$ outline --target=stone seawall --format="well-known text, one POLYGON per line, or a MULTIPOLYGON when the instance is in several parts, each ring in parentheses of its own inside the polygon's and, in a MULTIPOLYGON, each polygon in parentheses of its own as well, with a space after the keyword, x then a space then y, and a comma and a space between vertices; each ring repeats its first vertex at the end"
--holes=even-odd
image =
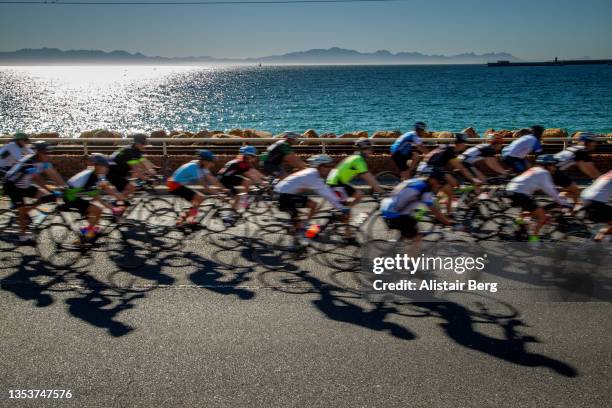
MULTIPOLYGON (((54 165, 63 177, 67 178, 82 170, 86 165, 86 158, 82 155, 55 155, 50 157, 54 165)), ((193 155, 174 155, 165 157, 157 155, 145 156, 161 169, 161 172, 165 175, 169 175, 178 167, 188 161, 193 160, 193 155)), ((371 172, 375 174, 384 171, 388 171, 397 172, 397 168, 388 154, 376 154, 369 157, 367 161, 371 172)), ((594 154, 593 157, 596 165, 600 171, 604 172, 612 169, 612 154, 594 154)), ((227 162, 235 157, 234 155, 217 155, 218 159, 217 169, 227 162)), ((347 155, 331 155, 338 161, 342 160, 347 155)))

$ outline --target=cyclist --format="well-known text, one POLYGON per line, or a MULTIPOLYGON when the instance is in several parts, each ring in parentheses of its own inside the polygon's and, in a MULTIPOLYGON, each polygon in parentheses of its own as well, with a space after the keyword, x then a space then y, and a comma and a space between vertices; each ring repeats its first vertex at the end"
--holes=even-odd
POLYGON ((326 182, 336 193, 342 202, 346 203, 350 197, 353 199, 351 205, 356 205, 363 198, 363 193, 355 189, 350 183, 354 178, 359 177, 365 181, 372 189, 374 193, 379 194, 385 193, 374 176, 370 173, 365 159, 374 152, 370 140, 366 138, 360 138, 355 142, 355 146, 359 149, 359 151, 340 162, 328 175, 326 182))
POLYGON ((258 184, 262 182, 264 176, 258 170, 253 167, 257 160, 257 149, 252 146, 242 146, 239 150, 239 155, 233 160, 226 163, 222 169, 218 172, 217 176, 222 185, 228 189, 230 193, 234 198, 232 208, 237 212, 240 201, 240 197, 238 194, 237 187, 241 188, 243 192, 248 192, 251 182, 258 184))
POLYGON ((215 191, 210 187, 213 186, 222 191, 227 193, 228 191, 211 173, 211 169, 215 166, 216 156, 209 150, 199 150, 196 159, 184 164, 177 169, 167 181, 168 190, 172 194, 182 198, 192 204, 192 207, 187 211, 179 215, 176 225, 181 227, 186 222, 193 223, 198 213, 198 208, 204 199, 204 195, 186 186, 188 184, 192 184, 199 183, 207 194, 215 194, 215 191))
POLYGON ((552 177, 556 185, 564 189, 575 203, 577 203, 580 195, 580 190, 576 183, 564 172, 575 165, 576 165, 580 171, 592 179, 599 177, 600 173, 594 164, 590 152, 595 150, 597 143, 597 138, 592 133, 583 133, 579 138, 580 144, 572 146, 554 155, 559 160, 558 169, 552 177))
MULTIPOLYGON (((542 191, 552 198, 556 203, 564 207, 572 208, 572 206, 565 198, 560 196, 554 185, 553 178, 554 174, 557 170, 558 159, 550 154, 540 155, 536 160, 536 165, 511 180, 506 188, 513 205, 521 208, 523 212, 531 214, 537 221, 532 234, 528 237, 530 241, 539 241, 539 233, 546 220, 546 211, 536 203, 533 196, 536 191, 542 191)), ((519 222, 522 222, 522 218, 519 218, 519 222)))
POLYGON ((12 140, 0 148, 0 176, 4 175, 15 163, 23 157, 31 154, 34 152, 28 147, 29 137, 26 133, 15 133, 12 140))
POLYGON ((601 241, 605 235, 612 235, 612 206, 608 203, 612 197, 612 170, 611 170, 597 178, 593 184, 582 191, 581 197, 585 204, 584 208, 590 220, 596 223, 604 223, 608 225, 604 227, 596 234, 595 241, 601 241))
POLYGON ((130 147, 122 148, 111 155, 111 163, 107 177, 109 182, 120 192, 127 198, 136 190, 136 185, 128 179, 132 177, 145 181, 150 175, 154 174, 152 167, 142 155, 146 147, 147 135, 143 134, 136 134, 132 136, 133 143, 130 147))
POLYGON ((400 171, 400 176, 402 180, 409 178, 414 171, 422 157, 413 148, 413 147, 421 153, 426 154, 427 150, 423 145, 421 138, 425 136, 426 130, 426 124, 423 122, 416 122, 414 125, 414 131, 410 131, 403 134, 391 145, 390 150, 394 162, 400 171), (410 166, 406 165, 409 159, 411 161, 410 166))
POLYGON ((294 132, 285 132, 280 136, 281 140, 271 145, 267 148, 266 152, 261 155, 260 159, 264 173, 271 176, 277 177, 282 179, 287 176, 286 167, 299 170, 307 167, 306 165, 293 150, 292 146, 296 144, 300 135, 294 132))
POLYGON ((99 197, 101 191, 121 201, 124 200, 124 196, 120 193, 110 184, 106 178, 110 164, 109 159, 104 155, 99 153, 95 153, 89 156, 89 166, 84 170, 76 174, 67 181, 68 187, 64 193, 65 208, 75 209, 83 216, 87 218, 88 226, 80 230, 85 239, 91 240, 95 238, 99 221, 102 214, 102 208, 95 203, 97 203, 109 209, 116 215, 120 214, 120 210, 111 206, 111 205, 99 197), (80 195, 85 194, 92 197, 92 201, 84 199, 80 195))
POLYGON ((310 210, 306 220, 309 221, 315 213, 317 209, 317 203, 306 196, 305 192, 312 191, 325 199, 344 214, 348 214, 348 210, 341 202, 337 196, 325 182, 324 179, 329 173, 333 167, 333 160, 330 156, 323 154, 310 157, 307 161, 309 168, 293 173, 282 180, 275 186, 275 191, 279 193, 278 204, 280 210, 289 213, 295 230, 300 238, 304 232, 304 222, 300 219, 298 208, 302 208, 306 207, 310 210))
POLYGON ((402 182, 393 189, 390 196, 382 200, 380 210, 382 216, 390 229, 400 230, 402 239, 419 241, 418 221, 415 217, 414 212, 424 205, 433 213, 437 220, 446 225, 451 225, 454 223, 446 217, 435 205, 435 195, 440 189, 445 182, 445 174, 439 171, 433 170, 425 170, 425 177, 409 179, 402 182))
POLYGON ((470 180, 476 185, 482 184, 481 180, 470 173, 456 156, 466 150, 468 136, 464 133, 454 133, 455 145, 443 144, 431 151, 425 156, 424 161, 420 163, 417 171, 419 174, 430 173, 434 171, 439 172, 445 175, 446 183, 440 190, 447 196, 447 214, 450 214, 452 209, 453 189, 459 186, 459 184, 455 177, 450 174, 451 169, 457 170, 466 178, 470 180))
POLYGON ((42 175, 46 176, 54 182, 56 186, 62 187, 66 187, 65 182, 53 167, 49 160, 48 152, 52 151, 52 146, 42 140, 32 143, 33 153, 23 157, 6 173, 5 178, 4 191, 11 200, 12 204, 17 208, 20 233, 18 241, 22 244, 31 244, 35 241, 28 233, 29 218, 28 214, 30 210, 39 204, 53 201, 53 195, 44 187, 45 180, 42 175), (31 205, 27 205, 24 200, 25 197, 32 198, 36 198, 37 202, 31 205))
POLYGON ((542 153, 543 150, 540 142, 545 128, 539 125, 535 125, 530 128, 531 133, 520 137, 507 146, 502 149, 502 162, 512 169, 515 173, 519 174, 522 173, 530 167, 526 159, 527 155, 533 153, 537 155, 542 153))
POLYGON ((485 176, 478 169, 475 164, 478 162, 482 162, 489 168, 498 174, 505 176, 509 172, 505 169, 504 169, 499 161, 495 156, 500 152, 503 146, 503 137, 497 133, 490 136, 488 143, 485 143, 475 146, 469 148, 459 155, 458 158, 465 168, 466 168, 476 177, 480 180, 484 180, 485 176))

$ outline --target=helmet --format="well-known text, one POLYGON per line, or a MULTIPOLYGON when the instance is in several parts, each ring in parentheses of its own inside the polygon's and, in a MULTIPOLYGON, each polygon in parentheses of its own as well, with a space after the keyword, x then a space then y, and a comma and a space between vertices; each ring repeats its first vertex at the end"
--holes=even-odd
POLYGON ((147 139, 148 135, 142 133, 138 133, 131 136, 134 144, 139 144, 143 145, 146 144, 147 139))
POLYGON ((465 133, 454 133, 455 143, 466 143, 468 139, 468 135, 465 133))
POLYGON ((310 167, 316 168, 320 166, 325 165, 331 164, 333 163, 333 159, 329 156, 325 154, 320 154, 311 157, 307 159, 307 161, 310 167))
POLYGON ((544 131, 544 127, 540 125, 532 125, 530 129, 533 135, 539 138, 540 137, 541 137, 544 131))
POLYGON ((301 135, 295 132, 288 131, 284 131, 280 136, 281 138, 292 139, 296 139, 301 137, 301 135))
POLYGON ((414 124, 414 129, 417 130, 426 130, 427 124, 421 121, 419 121, 414 124))
POLYGON ((99 165, 108 166, 110 165, 109 159, 104 155, 100 153, 92 153, 89 157, 89 161, 95 165, 99 165))
POLYGON ((367 138, 360 138, 353 144, 360 149, 367 149, 372 147, 372 145, 371 141, 367 138))
POLYGON ((19 132, 18 132, 13 135, 13 140, 19 140, 24 141, 29 140, 29 135, 25 133, 19 132))
POLYGON ((493 133, 489 135, 488 139, 491 144, 502 144, 504 141, 504 139, 502 135, 498 133, 493 133))
POLYGON ((579 137, 579 140, 583 142, 596 142, 597 140, 596 136, 593 134, 588 132, 584 132, 586 133, 582 133, 579 137))
POLYGON ((43 152, 43 153, 52 151, 54 149, 53 148, 48 142, 44 141, 37 141, 33 143, 32 144, 32 148, 37 152, 43 152))
POLYGON ((250 146, 246 145, 247 146, 243 146, 239 149, 239 153, 244 155, 257 156, 257 150, 254 146, 250 146))
POLYGON ((550 154, 545 154, 537 157, 535 161, 537 164, 546 165, 555 165, 559 163, 559 159, 557 159, 554 155, 550 154))
POLYGON ((209 161, 214 161, 216 160, 216 156, 209 150, 198 150, 198 155, 199 159, 209 161))

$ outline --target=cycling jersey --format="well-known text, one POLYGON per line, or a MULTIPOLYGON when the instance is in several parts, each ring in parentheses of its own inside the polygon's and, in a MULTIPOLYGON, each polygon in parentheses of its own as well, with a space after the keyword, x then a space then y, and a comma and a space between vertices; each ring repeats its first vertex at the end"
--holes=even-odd
POLYGON ((11 168, 15 163, 23 157, 34 153, 28 146, 20 147, 15 141, 11 141, 5 145, 0 148, 0 170, 7 170, 11 168))
POLYGON ((277 193, 284 194, 290 194, 294 195, 303 194, 308 191, 313 191, 327 200, 337 209, 342 209, 343 207, 338 198, 327 184, 326 185, 316 168, 307 168, 294 173, 279 182, 274 189, 277 193))
POLYGON ((463 162, 468 165, 474 165, 475 163, 484 159, 487 157, 494 157, 496 153, 495 148, 489 144, 480 144, 482 145, 474 146, 469 148, 457 157, 463 162))
POLYGON ((382 200, 380 209, 381 213, 384 218, 397 218, 403 215, 411 215, 421 203, 431 208, 434 204, 434 196, 431 190, 431 186, 422 178, 416 178, 414 179, 406 180, 395 187, 390 196, 382 200))
POLYGON ((513 193, 518 193, 523 194, 531 198, 535 192, 541 190, 560 204, 565 204, 568 202, 560 197, 555 187, 551 174, 545 169, 541 167, 533 167, 520 175, 512 179, 507 186, 506 191, 513 193))
POLYGON ((141 151, 134 147, 127 147, 129 148, 124 148, 117 151, 111 155, 112 164, 111 164, 109 172, 116 176, 126 177, 129 176, 130 170, 130 166, 138 164, 144 161, 144 159, 141 151))
POLYGON ((356 154, 350 156, 345 159, 335 168, 330 172, 326 180, 327 184, 334 186, 341 184, 349 184, 355 177, 368 172, 368 167, 364 157, 360 154, 356 154))
POLYGON ((611 170, 597 178, 592 185, 584 189, 581 194, 581 198, 586 201, 595 201, 604 203, 608 203, 612 196, 612 170, 611 170))
POLYGON ((74 201, 77 197, 77 193, 86 193, 91 196, 96 196, 100 193, 99 184, 107 181, 105 176, 97 175, 94 168, 88 168, 71 177, 67 182, 68 188, 65 193, 64 198, 68 201, 74 201))
POLYGON ((218 173, 218 177, 221 178, 230 177, 243 174, 248 171, 252 168, 248 161, 243 158, 237 158, 226 163, 223 167, 218 173))
POLYGON ((528 155, 532 153, 538 154, 543 151, 542 147, 538 138, 533 135, 525 135, 514 141, 509 145, 502 149, 502 156, 506 156, 518 158, 524 158, 528 155))
POLYGON ((285 140, 279 140, 279 141, 269 146, 268 147, 265 153, 262 154, 260 158, 261 162, 265 164, 278 166, 281 165, 283 160, 285 156, 293 152, 291 145, 285 140))
POLYGON ((421 145, 422 141, 414 131, 409 131, 411 132, 407 132, 394 141, 390 148, 390 152, 393 154, 398 153, 404 155, 408 155, 411 153, 413 145, 421 145))
POLYGON ((199 163, 199 160, 194 160, 180 166, 172 175, 170 181, 174 182, 177 187, 181 185, 198 183, 203 179, 209 174, 210 174, 209 170, 202 168, 199 163))
POLYGON ((35 174, 41 174, 52 167, 51 163, 38 161, 35 154, 31 154, 22 158, 6 173, 5 178, 6 181, 13 184, 18 188, 24 189, 30 187, 32 184, 32 179, 35 174))
POLYGON ((566 170, 576 164, 577 161, 591 162, 593 161, 585 146, 578 146, 572 146, 554 155, 554 156, 559 162, 557 165, 558 168, 562 170, 566 170))
POLYGON ((424 169, 426 166, 440 169, 447 166, 450 161, 456 157, 456 153, 453 145, 440 145, 435 149, 430 152, 425 156, 423 165, 418 166, 420 169, 424 169))

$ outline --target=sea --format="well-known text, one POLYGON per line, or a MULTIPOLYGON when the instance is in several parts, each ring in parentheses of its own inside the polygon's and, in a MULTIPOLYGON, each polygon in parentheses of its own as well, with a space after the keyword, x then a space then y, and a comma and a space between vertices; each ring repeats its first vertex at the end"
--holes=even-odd
POLYGON ((287 130, 302 132, 308 129, 339 134, 352 131, 407 130, 414 121, 425 121, 431 129, 457 131, 470 126, 482 134, 487 129, 516 129, 538 123, 550 128, 566 128, 569 132, 585 130, 601 133, 612 133, 612 65, 547 67, 498 67, 454 65, 425 66, 110 66, 46 66, 0 67, 0 133, 20 131, 33 132, 58 132, 65 137, 72 137, 85 130, 102 128, 126 133, 159 129, 192 131, 252 128, 277 133, 287 130))

